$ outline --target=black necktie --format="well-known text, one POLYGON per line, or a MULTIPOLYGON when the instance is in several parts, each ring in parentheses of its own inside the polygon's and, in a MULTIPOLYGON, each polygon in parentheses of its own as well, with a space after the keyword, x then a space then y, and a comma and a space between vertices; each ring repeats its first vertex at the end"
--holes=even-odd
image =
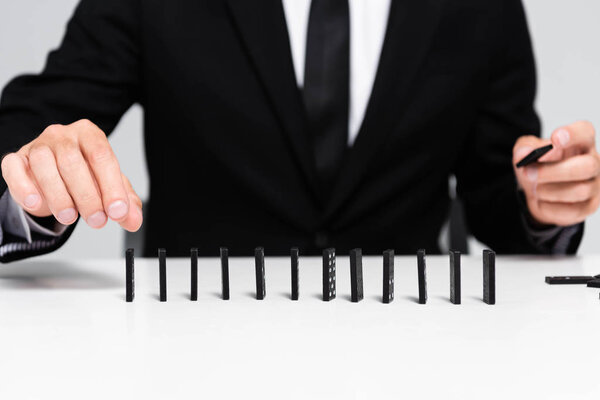
POLYGON ((316 169, 321 182, 326 188, 336 177, 348 142, 349 84, 350 69, 349 64, 350 49, 349 12, 348 0, 312 0, 308 27, 303 95, 313 141, 316 169))

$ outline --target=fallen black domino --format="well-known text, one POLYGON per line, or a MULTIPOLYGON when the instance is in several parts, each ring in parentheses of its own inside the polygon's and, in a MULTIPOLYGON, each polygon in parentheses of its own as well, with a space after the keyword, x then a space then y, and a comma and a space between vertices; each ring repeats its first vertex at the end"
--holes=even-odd
POLYGON ((166 270, 166 250, 163 248, 158 249, 159 267, 159 282, 160 302, 167 302, 167 293, 166 270))
POLYGON ((264 251, 264 248, 258 246, 255 250, 255 263, 256 285, 256 300, 263 300, 266 294, 265 281, 264 251))
POLYGON ((291 257, 291 300, 299 300, 299 249, 295 247, 292 248, 290 253, 291 257))
POLYGON ((592 276, 548 276, 544 278, 546 283, 552 285, 559 285, 580 284, 585 285, 589 282, 596 279, 592 276))
POLYGON ((350 251, 350 265, 351 287, 351 302, 359 302, 364 299, 363 281, 362 258, 362 250, 358 248, 350 251))
POLYGON ((126 302, 133 302, 135 295, 134 272, 134 249, 130 248, 126 250, 126 302))
POLYGON ((600 279, 595 279, 588 282, 587 283, 587 287, 598 288, 600 288, 600 279))
POLYGON ((323 281, 323 301, 329 301, 336 298, 336 263, 335 248, 329 248, 324 250, 323 251, 323 271, 322 275, 323 281))
POLYGON ((495 254, 492 250, 484 249, 483 252, 483 301, 487 304, 491 305, 495 304, 496 300, 495 279, 495 254))
POLYGON ((427 300, 427 293, 426 270, 426 253, 424 249, 419 249, 417 252, 418 281, 418 288, 419 292, 418 301, 419 304, 426 304, 427 300))
POLYGON ((461 274, 460 251, 450 250, 449 254, 450 258, 450 299, 451 303, 456 304, 461 304, 461 274))
POLYGON ((597 288, 600 287, 600 274, 595 276, 594 277, 594 281, 590 282, 589 281, 587 287, 593 287, 597 288))
POLYGON ((526 156, 515 165, 518 168, 524 167, 531 164, 535 162, 544 155, 554 148, 553 147, 552 144, 535 149, 526 156))
POLYGON ((391 303, 394 298, 394 250, 389 249, 384 251, 383 256, 383 281, 382 302, 386 304, 391 303))
POLYGON ((190 301, 197 301, 198 293, 198 248, 190 248, 191 270, 191 275, 190 273, 191 278, 190 301))
POLYGON ((220 250, 221 267, 222 293, 222 300, 230 300, 229 277, 229 273, 228 252, 228 248, 224 247, 221 247, 220 250))

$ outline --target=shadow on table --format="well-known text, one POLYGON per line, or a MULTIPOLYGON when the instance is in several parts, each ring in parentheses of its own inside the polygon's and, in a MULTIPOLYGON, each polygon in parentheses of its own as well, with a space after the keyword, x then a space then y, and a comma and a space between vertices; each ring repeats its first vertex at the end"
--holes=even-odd
POLYGON ((58 261, 46 261, 35 263, 17 263, 9 265, 0 266, 0 285, 11 288, 28 289, 102 289, 120 287, 124 283, 109 275, 98 271, 94 271, 79 269, 74 265, 58 261))

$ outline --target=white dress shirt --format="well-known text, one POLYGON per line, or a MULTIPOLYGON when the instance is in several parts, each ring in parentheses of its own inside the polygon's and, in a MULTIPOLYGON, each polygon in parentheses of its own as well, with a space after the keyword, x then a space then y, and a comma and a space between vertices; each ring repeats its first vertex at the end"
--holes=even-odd
MULTIPOLYGON (((391 0, 349 0, 350 22, 350 85, 349 128, 348 145, 353 144, 360 129, 371 93, 386 32, 391 0)), ((282 0, 286 18, 297 84, 301 88, 303 85, 307 33, 311 0, 282 0)))

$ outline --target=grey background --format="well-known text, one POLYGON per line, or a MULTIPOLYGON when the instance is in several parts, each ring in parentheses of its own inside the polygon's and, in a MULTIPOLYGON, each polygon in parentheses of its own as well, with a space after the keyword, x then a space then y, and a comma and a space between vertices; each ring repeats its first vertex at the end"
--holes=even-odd
MULTIPOLYGON (((596 127, 600 127, 600 102, 597 96, 600 91, 600 26, 597 22, 597 17, 600 13, 600 2, 596 0, 551 1, 547 0, 524 0, 528 15, 538 65, 539 85, 537 108, 542 118, 544 136, 548 136, 554 128, 581 119, 591 120, 596 127)), ((7 0, 0 2, 0 86, 3 87, 12 77, 25 72, 39 72, 44 65, 47 52, 59 45, 65 26, 78 0, 7 0)), ((142 198, 148 195, 148 182, 143 151, 141 110, 137 105, 127 113, 111 137, 111 141, 124 172, 130 179, 142 198)), ((80 223, 69 241, 62 249, 46 257, 122 257, 123 231, 111 221, 102 231, 96 231, 80 223)), ((597 244, 600 238, 600 212, 588 219, 586 231, 580 253, 585 254, 598 252, 597 244)))

